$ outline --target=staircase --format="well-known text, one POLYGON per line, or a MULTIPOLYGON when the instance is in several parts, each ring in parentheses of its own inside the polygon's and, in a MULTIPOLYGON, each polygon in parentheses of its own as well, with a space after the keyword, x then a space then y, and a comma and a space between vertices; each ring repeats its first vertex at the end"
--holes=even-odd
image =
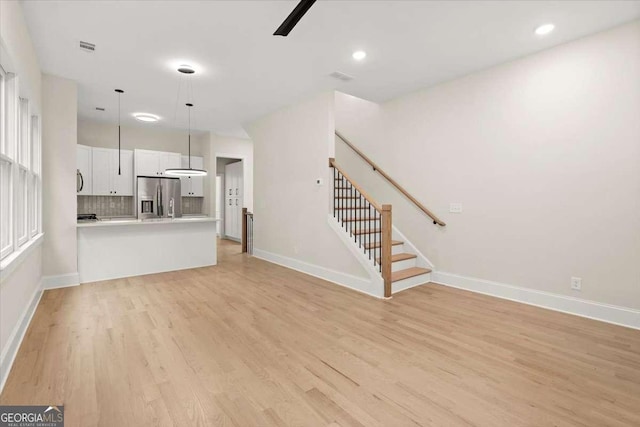
POLYGON ((401 236, 399 232, 393 229, 391 205, 379 205, 361 188, 351 180, 345 172, 336 164, 335 159, 330 159, 330 166, 334 170, 333 201, 333 216, 350 239, 381 276, 384 282, 384 297, 391 297, 393 293, 415 286, 429 282, 431 269, 424 265, 419 265, 420 258, 414 247, 401 236))

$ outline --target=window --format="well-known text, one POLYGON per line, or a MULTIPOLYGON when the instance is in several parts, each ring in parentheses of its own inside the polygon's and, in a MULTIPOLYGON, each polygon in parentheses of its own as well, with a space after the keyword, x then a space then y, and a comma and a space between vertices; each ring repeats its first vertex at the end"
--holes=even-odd
POLYGON ((12 205, 12 173, 11 163, 4 159, 0 159, 0 240, 0 256, 3 258, 12 252, 13 248, 12 205))
POLYGON ((6 72, 0 65, 0 259, 4 259, 40 233, 41 227, 41 160, 40 122, 38 116, 32 114, 29 99, 19 98, 19 88, 17 75, 6 72))

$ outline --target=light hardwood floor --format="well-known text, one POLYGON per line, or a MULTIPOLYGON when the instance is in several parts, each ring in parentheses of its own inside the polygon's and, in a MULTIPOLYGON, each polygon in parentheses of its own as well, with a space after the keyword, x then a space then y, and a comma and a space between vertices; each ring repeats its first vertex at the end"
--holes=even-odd
POLYGON ((327 426, 640 426, 640 331, 634 330, 431 284, 400 293, 389 301, 381 301, 263 261, 241 255, 237 244, 221 243, 218 267, 122 279, 45 292, 0 399, 1 404, 65 404, 66 427, 167 425, 186 426, 327 426))

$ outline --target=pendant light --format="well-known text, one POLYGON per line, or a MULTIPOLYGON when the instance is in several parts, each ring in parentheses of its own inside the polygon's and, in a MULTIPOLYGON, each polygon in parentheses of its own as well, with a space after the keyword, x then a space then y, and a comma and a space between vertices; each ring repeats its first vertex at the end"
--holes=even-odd
POLYGON ((120 109, 121 103, 120 101, 121 95, 124 91, 120 89, 115 89, 115 92, 118 93, 118 175, 121 175, 121 125, 120 121, 121 117, 121 113, 120 109))
POLYGON ((191 109, 194 105, 191 103, 185 103, 188 108, 188 130, 189 128, 188 137, 188 168, 171 168, 165 170, 165 174, 169 176, 206 176, 208 171, 200 169, 195 169, 191 168, 191 135, 190 131, 191 115, 191 109))

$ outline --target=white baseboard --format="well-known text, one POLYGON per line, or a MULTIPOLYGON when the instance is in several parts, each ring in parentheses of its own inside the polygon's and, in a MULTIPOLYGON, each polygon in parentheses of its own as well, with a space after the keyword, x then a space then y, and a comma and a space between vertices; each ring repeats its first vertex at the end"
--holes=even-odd
POLYGON ((501 298, 522 303, 589 318, 636 329, 640 329, 640 310, 617 306, 536 290, 474 278, 439 271, 431 273, 431 281, 435 283, 501 298))
POLYGON ((259 249, 254 248, 252 256, 276 264, 328 281, 377 298, 383 298, 378 293, 375 285, 371 280, 358 277, 319 266, 259 249))
POLYGON ((79 274, 77 272, 68 274, 52 276, 44 276, 42 279, 42 285, 43 290, 77 286, 80 284, 79 274))
POLYGON ((43 293, 41 282, 37 287, 28 305, 22 315, 19 321, 14 328, 0 356, 0 392, 2 392, 12 366, 28 327, 35 312, 43 293))

